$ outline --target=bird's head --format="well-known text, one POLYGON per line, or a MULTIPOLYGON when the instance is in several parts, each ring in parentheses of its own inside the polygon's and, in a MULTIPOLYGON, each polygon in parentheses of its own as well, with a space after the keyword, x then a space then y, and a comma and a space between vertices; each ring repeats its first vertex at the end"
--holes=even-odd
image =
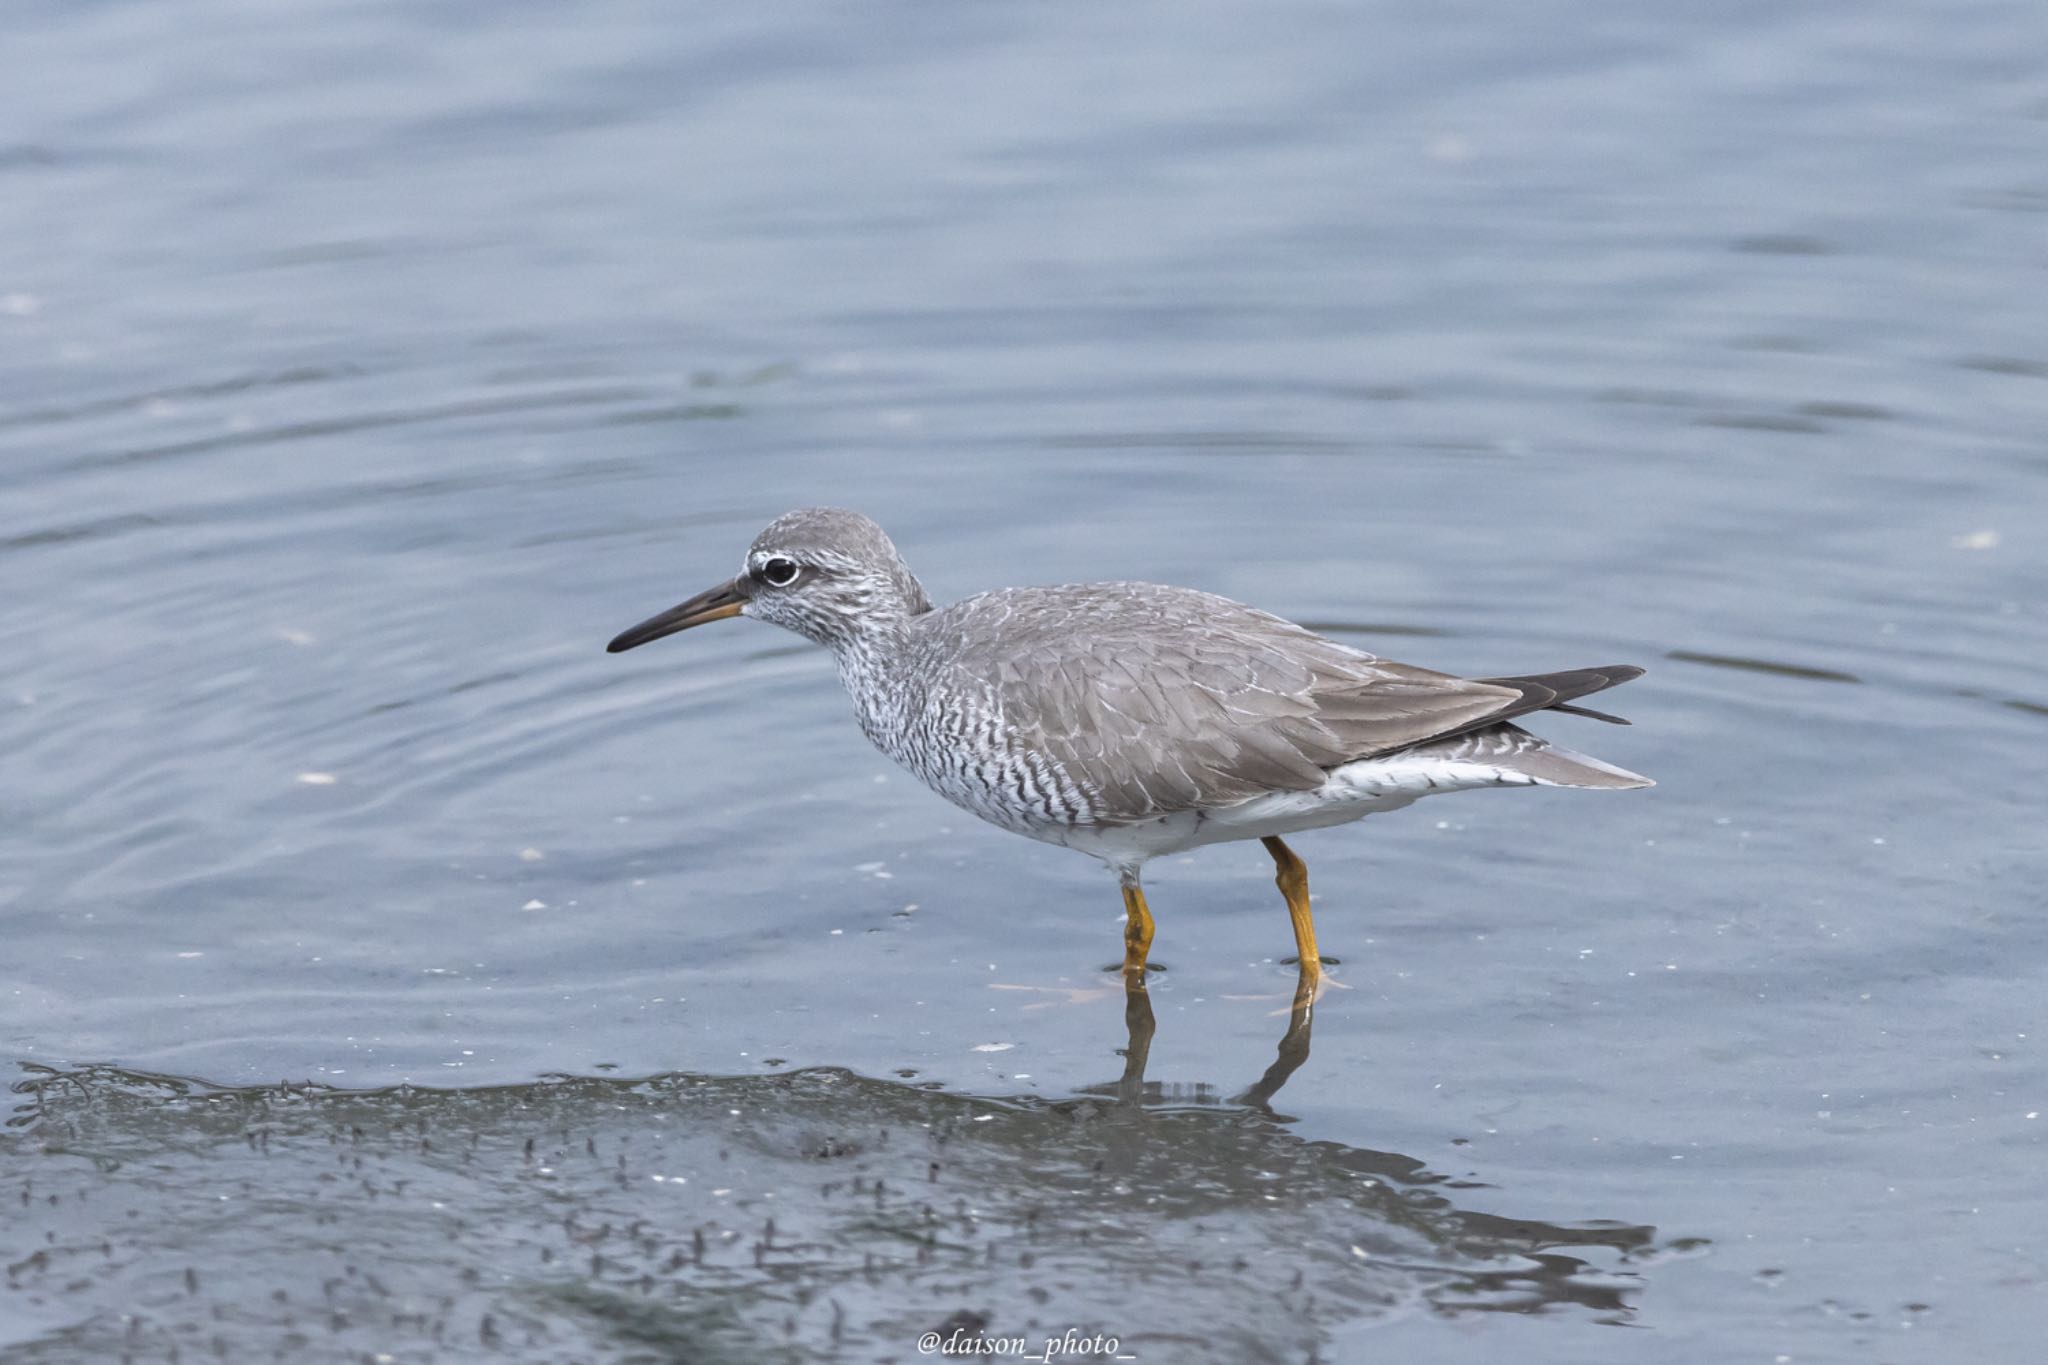
POLYGON ((931 610, 931 602, 886 535, 874 521, 854 511, 807 507, 777 518, 755 538, 738 575, 626 630, 612 640, 607 651, 617 653, 700 624, 739 615, 767 620, 836 649, 899 627, 908 618, 931 610))

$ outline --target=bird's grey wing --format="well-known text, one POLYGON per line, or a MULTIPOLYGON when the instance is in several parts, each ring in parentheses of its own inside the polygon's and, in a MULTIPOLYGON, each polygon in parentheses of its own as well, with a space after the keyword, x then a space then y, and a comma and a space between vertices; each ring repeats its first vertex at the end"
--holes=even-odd
POLYGON ((1512 686, 1472 681, 1375 658, 1238 603, 1184 590, 1115 584, 1122 594, 1112 602, 1075 601, 1064 629, 1019 631, 984 660, 1008 730, 1020 742, 1058 763, 1087 794, 1097 820, 1126 822, 1189 809, 1232 804, 1271 790, 1309 790, 1324 782, 1328 768, 1477 724, 1522 698, 1512 686))

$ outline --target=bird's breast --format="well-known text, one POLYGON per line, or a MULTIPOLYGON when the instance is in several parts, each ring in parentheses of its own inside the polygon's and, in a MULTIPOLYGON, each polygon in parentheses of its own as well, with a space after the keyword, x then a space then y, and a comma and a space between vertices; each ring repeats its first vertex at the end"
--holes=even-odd
POLYGON ((953 688, 938 696, 914 686, 853 692, 861 730, 880 750, 920 778, 931 790, 979 817, 1013 832, 1054 842, 1065 842, 1065 833, 1094 819, 1094 802, 1056 759, 1024 743, 1006 726, 993 696, 984 690, 953 688))

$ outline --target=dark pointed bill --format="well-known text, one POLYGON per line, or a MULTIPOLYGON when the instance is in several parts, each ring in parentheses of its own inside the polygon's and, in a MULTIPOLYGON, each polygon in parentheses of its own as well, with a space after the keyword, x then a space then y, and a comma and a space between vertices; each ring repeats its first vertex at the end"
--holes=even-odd
POLYGON ((614 653, 625 651, 659 638, 709 622, 739 615, 747 599, 742 582, 736 579, 717 586, 622 632, 607 644, 607 652, 614 653))

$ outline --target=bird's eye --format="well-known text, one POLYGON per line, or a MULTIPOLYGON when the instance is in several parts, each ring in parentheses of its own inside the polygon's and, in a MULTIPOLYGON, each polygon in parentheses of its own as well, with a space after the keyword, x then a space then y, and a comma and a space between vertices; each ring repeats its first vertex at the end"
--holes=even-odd
POLYGON ((759 570, 762 580, 770 586, 785 587, 795 582, 800 573, 800 567, 793 561, 784 557, 775 557, 764 561, 759 570))

